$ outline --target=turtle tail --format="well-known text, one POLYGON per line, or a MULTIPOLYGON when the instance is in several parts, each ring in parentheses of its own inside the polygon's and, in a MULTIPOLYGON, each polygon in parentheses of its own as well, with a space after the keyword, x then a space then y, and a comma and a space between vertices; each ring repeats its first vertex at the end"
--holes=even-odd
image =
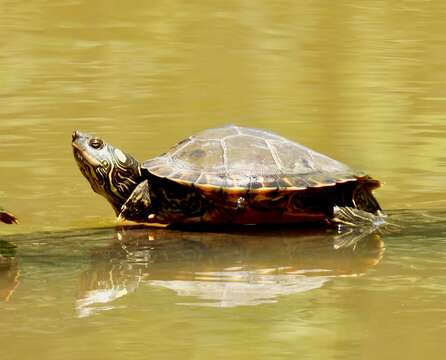
POLYGON ((377 200, 373 195, 373 191, 381 186, 381 183, 377 180, 370 178, 366 178, 360 180, 358 184, 353 193, 353 200, 354 206, 358 209, 372 213, 376 214, 377 212, 382 210, 377 200))

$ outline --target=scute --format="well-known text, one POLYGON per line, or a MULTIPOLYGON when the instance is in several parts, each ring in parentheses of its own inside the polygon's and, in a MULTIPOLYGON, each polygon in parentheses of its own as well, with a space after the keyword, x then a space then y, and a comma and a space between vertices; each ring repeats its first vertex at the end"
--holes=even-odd
POLYGON ((169 154, 176 165, 177 163, 179 168, 193 169, 199 171, 212 172, 224 172, 225 168, 224 155, 224 149, 220 140, 199 139, 195 139, 190 141, 175 151, 169 154))
POLYGON ((167 177, 172 180, 189 183, 193 183, 199 186, 213 186, 221 188, 235 188, 258 189, 266 188, 293 189, 304 189, 311 187, 333 186, 338 183, 349 181, 355 181, 362 174, 337 161, 278 135, 261 130, 239 127, 231 125, 225 127, 205 130, 180 142, 163 155, 146 161, 143 166, 156 176, 167 177))
POLYGON ((246 135, 237 135, 224 140, 224 145, 226 156, 226 168, 229 175, 238 175, 261 176, 278 174, 280 171, 268 145, 263 138, 246 135))

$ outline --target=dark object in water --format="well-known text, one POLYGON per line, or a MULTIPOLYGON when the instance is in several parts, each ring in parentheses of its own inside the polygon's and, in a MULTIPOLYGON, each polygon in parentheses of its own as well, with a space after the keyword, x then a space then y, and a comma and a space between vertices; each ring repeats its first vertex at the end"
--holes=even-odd
POLYGON ((7 224, 17 224, 18 222, 18 221, 17 217, 3 209, 0 208, 0 221, 7 224))

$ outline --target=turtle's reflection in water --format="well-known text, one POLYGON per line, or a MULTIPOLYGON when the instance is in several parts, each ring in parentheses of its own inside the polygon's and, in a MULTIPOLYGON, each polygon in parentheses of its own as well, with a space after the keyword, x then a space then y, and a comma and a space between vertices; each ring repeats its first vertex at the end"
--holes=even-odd
POLYGON ((365 234, 354 246, 342 247, 336 246, 339 236, 331 230, 319 230, 292 229, 278 230, 256 229, 234 230, 230 233, 202 232, 183 232, 165 229, 126 228, 118 230, 116 239, 107 248, 99 248, 93 251, 91 268, 82 274, 80 293, 77 302, 78 316, 87 316, 96 311, 112 308, 110 302, 133 291, 142 284, 170 289, 179 295, 190 297, 179 302, 183 304, 227 307, 275 302, 278 296, 302 292, 320 287, 333 277, 362 275, 381 260, 384 251, 383 242, 377 233, 365 234))

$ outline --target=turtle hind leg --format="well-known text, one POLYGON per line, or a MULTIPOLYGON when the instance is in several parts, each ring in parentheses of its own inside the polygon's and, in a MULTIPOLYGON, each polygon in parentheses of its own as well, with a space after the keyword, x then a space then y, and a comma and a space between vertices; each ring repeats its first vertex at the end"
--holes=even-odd
POLYGON ((336 223, 343 224, 356 227, 357 226, 372 226, 377 227, 385 223, 384 219, 384 215, 376 215, 372 213, 366 211, 351 207, 342 207, 334 206, 333 211, 333 216, 331 220, 336 223))
POLYGON ((12 214, 6 211, 2 210, 0 212, 0 221, 5 223, 8 224, 17 224, 19 219, 12 214))
POLYGON ((360 227, 383 230, 392 232, 401 228, 398 225, 392 224, 385 220, 386 216, 382 212, 378 210, 376 214, 371 213, 366 211, 351 207, 342 207, 334 206, 333 211, 333 215, 331 221, 338 224, 342 224, 347 225, 353 227, 360 227))
POLYGON ((339 236, 335 238, 334 248, 336 249, 350 247, 355 248, 359 242, 373 234, 383 234, 394 233, 400 231, 400 226, 387 222, 384 215, 378 210, 376 215, 366 211, 351 207, 341 207, 335 206, 333 210, 333 215, 330 222, 340 225, 339 232, 339 236))

